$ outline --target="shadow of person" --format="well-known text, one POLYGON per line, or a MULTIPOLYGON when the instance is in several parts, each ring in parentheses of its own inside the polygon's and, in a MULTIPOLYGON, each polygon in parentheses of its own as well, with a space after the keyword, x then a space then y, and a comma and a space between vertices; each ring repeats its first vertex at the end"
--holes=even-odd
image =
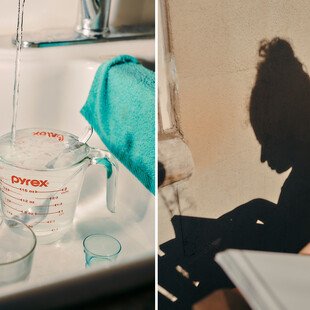
POLYGON ((290 174, 284 184, 277 204, 261 199, 251 201, 222 216, 221 220, 233 223, 238 231, 249 232, 248 237, 244 234, 239 243, 237 234, 231 234, 230 238, 225 247, 247 248, 261 250, 280 251, 296 253, 301 249, 304 244, 310 240, 310 143, 310 81, 309 76, 304 69, 302 64, 295 55, 291 45, 286 40, 275 38, 269 42, 265 41, 261 42, 259 53, 262 60, 258 65, 255 85, 252 90, 249 107, 250 121, 257 139, 261 146, 261 162, 267 162, 270 168, 280 174, 291 168, 290 174))
POLYGON ((280 174, 290 169, 292 170, 283 185, 277 204, 260 198, 252 200, 238 207, 215 220, 181 216, 177 216, 172 219, 176 238, 160 246, 165 255, 159 258, 158 268, 159 272, 159 283, 178 296, 178 301, 169 304, 161 295, 158 303, 163 305, 163 309, 181 308, 186 309, 196 301, 216 289, 234 286, 214 261, 214 255, 218 252, 228 248, 297 253, 310 239, 310 82, 309 76, 296 56, 289 42, 280 38, 275 38, 270 41, 265 40, 260 43, 259 54, 261 59, 257 67, 257 73, 255 83, 252 89, 249 106, 250 121, 256 137, 261 147, 261 163, 267 162, 270 168, 280 174), (182 266, 186 273, 176 272, 177 266, 182 266), (194 287, 192 283, 199 283, 199 287, 194 287))

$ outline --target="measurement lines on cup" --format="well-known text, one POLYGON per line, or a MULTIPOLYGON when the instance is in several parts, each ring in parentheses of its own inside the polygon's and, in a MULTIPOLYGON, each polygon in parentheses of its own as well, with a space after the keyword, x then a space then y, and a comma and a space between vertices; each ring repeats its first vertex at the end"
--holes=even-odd
POLYGON ((50 215, 55 214, 60 215, 58 216, 64 215, 64 210, 60 210, 58 211, 45 213, 39 212, 31 212, 23 210, 18 209, 13 207, 13 206, 6 204, 8 203, 3 201, 3 204, 9 208, 14 210, 20 213, 21 213, 34 216, 43 215, 50 215))

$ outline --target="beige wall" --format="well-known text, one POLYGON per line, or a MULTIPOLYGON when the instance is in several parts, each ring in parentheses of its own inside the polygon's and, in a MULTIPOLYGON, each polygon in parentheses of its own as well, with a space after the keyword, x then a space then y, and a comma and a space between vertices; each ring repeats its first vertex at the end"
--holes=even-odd
MULTIPOLYGON (((184 199, 180 201, 183 214, 207 217, 216 217, 241 204, 259 196, 276 202, 286 175, 278 175, 260 162, 260 148, 256 140, 248 120, 247 106, 256 71, 257 53, 259 41, 265 38, 270 39, 277 35, 290 40, 297 55, 306 66, 310 67, 310 1, 282 1, 243 0, 197 1, 169 0, 172 38, 179 83, 180 109, 180 118, 181 128, 192 152, 195 164, 195 174, 186 184, 182 184, 184 199)), ((169 214, 162 203, 159 210, 159 242, 173 238, 173 234, 169 222, 169 214)), ((168 195, 169 188, 162 191, 168 195)))

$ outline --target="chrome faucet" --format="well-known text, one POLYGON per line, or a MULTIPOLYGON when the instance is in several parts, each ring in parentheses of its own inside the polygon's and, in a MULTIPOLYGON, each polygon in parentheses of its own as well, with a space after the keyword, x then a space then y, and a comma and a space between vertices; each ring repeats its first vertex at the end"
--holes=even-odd
MULTIPOLYGON (((140 39, 145 38, 151 38, 155 36, 155 27, 148 25, 137 25, 131 26, 111 27, 109 24, 109 19, 111 3, 111 0, 79 0, 79 10, 77 26, 75 30, 62 30, 55 32, 55 30, 41 31, 38 33, 24 33, 22 47, 44 47, 79 44, 106 42, 120 40, 140 39)), ((12 40, 15 45, 15 37, 12 40)))
POLYGON ((102 34, 103 35, 109 33, 109 20, 111 0, 80 0, 79 5, 79 11, 78 20, 77 31, 87 36, 92 35, 102 34))

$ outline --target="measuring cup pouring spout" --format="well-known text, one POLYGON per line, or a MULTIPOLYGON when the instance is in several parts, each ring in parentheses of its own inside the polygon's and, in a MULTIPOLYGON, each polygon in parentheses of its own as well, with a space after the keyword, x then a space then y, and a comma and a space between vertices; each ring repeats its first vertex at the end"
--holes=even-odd
POLYGON ((104 166, 106 170, 107 179, 106 192, 106 204, 107 208, 110 212, 115 213, 116 209, 116 198, 117 186, 118 170, 118 166, 115 157, 108 151, 95 148, 90 148, 89 156, 91 166, 96 164, 104 166))

